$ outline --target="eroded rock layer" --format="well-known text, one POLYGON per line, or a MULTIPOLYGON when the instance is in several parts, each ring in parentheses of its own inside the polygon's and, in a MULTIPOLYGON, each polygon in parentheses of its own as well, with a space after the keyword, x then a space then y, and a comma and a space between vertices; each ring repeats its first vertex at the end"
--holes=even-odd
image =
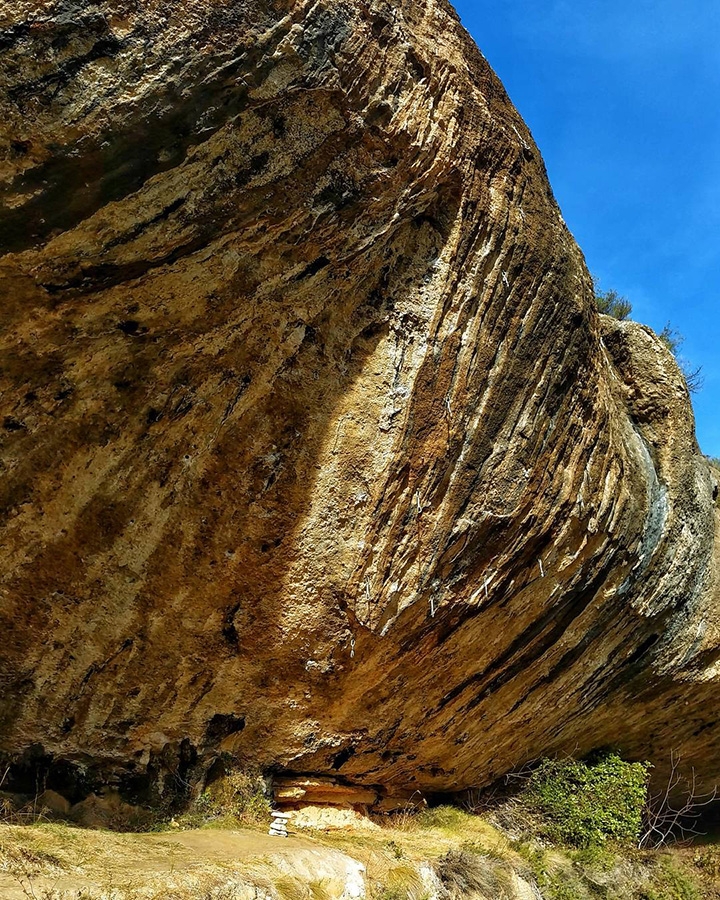
POLYGON ((185 782, 223 750, 252 765, 400 789, 452 790, 483 783, 541 753, 614 745, 662 765, 676 747, 712 782, 717 758, 718 560, 712 474, 697 449, 687 388, 669 352, 643 327, 598 317, 584 260, 558 213, 536 145, 499 82, 444 0, 346 2, 286 0, 6 0, 0 7, 2 351, 0 750, 14 761, 16 782, 45 766, 56 780, 119 781, 124 789, 185 782))

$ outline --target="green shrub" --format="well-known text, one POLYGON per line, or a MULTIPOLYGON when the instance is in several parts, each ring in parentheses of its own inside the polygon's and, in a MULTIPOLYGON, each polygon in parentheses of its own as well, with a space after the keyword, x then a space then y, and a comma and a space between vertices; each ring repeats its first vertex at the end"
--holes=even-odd
POLYGON ((621 843, 635 843, 640 829, 643 808, 646 798, 649 764, 626 762, 613 752, 589 763, 572 759, 545 760, 534 770, 521 798, 521 803, 530 814, 538 818, 541 835, 555 842, 580 848, 602 846, 609 840, 621 843))
POLYGON ((642 889, 639 896, 641 900, 701 900, 702 896, 697 886, 689 876, 678 868, 671 860, 667 859, 661 861, 652 874, 648 885, 642 889))
POLYGON ((595 300, 599 313, 612 316, 617 319, 624 320, 628 318, 632 311, 632 305, 625 297, 620 295, 615 290, 603 291, 599 289, 599 282, 597 278, 593 276, 593 283, 595 294, 595 300))
POLYGON ((715 880, 720 879, 720 846, 711 844, 696 850, 693 861, 696 867, 709 877, 715 880))
POLYGON ((595 844, 590 846, 573 851, 571 857, 575 865, 584 870, 588 870, 598 872, 606 872, 611 870, 617 865, 618 857, 614 850, 604 845, 595 844))
POLYGON ((542 889, 545 900, 585 900, 587 894, 583 889, 581 882, 572 876, 562 872, 556 872, 546 877, 545 881, 538 883, 542 889))

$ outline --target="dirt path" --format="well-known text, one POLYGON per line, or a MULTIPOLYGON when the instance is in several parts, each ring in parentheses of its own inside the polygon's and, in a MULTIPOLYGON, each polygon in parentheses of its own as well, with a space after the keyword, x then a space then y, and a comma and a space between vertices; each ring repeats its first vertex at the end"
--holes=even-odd
POLYGON ((318 844, 308 838, 294 834, 286 839, 273 837, 258 831, 240 830, 228 831, 208 829, 205 830, 138 835, 139 840, 148 847, 159 845, 165 848, 181 848, 188 858, 194 855, 207 859, 245 859, 249 857, 267 855, 294 855, 301 850, 318 850, 318 844))
POLYGON ((122 898, 170 898, 201 900, 210 897, 213 889, 225 888, 227 897, 249 898, 271 893, 278 882, 322 883, 328 897, 362 896, 363 866, 346 854, 303 837, 274 838, 260 832, 210 830, 156 834, 120 835, 97 831, 86 831, 55 825, 41 825, 23 828, 0 826, 0 897, 4 900, 56 900, 103 897, 122 898))

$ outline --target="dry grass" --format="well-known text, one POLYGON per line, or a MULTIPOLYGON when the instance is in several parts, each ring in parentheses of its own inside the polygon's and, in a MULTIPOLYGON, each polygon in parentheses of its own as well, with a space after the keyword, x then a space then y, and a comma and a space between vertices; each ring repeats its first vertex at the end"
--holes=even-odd
POLYGON ((454 900, 461 900, 466 897, 475 896, 484 900, 500 900, 511 896, 513 871, 511 866, 496 859, 464 849, 450 851, 435 864, 435 871, 443 886, 454 900))
MULTIPOLYGON (((433 809, 393 815, 376 820, 379 827, 372 830, 342 830, 313 834, 313 839, 319 844, 336 848, 359 860, 365 865, 371 892, 378 900, 424 900, 429 890, 419 875, 419 865, 430 862, 442 881, 444 875, 451 880, 453 853, 463 853, 467 859, 479 858, 481 866, 488 874, 484 883, 505 884, 512 869, 512 859, 521 860, 513 851, 509 840, 483 818, 453 807, 440 807, 433 809)), ((502 893, 490 894, 494 900, 503 897, 502 893)))
POLYGON ((241 895, 228 885, 228 874, 220 867, 207 866, 207 870, 174 872, 174 857, 181 861, 183 851, 169 842, 133 834, 122 835, 107 831, 88 831, 59 824, 43 824, 34 826, 0 826, 0 896, 5 900, 28 897, 32 900, 141 900, 233 900, 241 895))
POLYGON ((515 873, 540 886, 545 900, 592 900, 601 896, 610 900, 695 900, 720 897, 716 889, 720 870, 720 852, 712 846, 666 853, 571 852, 510 841, 484 819, 453 808, 442 807, 413 815, 386 818, 381 827, 313 834, 309 839, 271 842, 268 856, 256 853, 243 859, 231 852, 211 854, 224 840, 262 844, 270 839, 255 832, 188 832, 169 835, 123 835, 46 823, 27 827, 0 826, 0 897, 4 900, 205 900, 327 900, 336 895, 323 879, 313 878, 312 869, 295 872, 293 858, 281 865, 274 853, 297 847, 338 850, 365 864, 371 900, 425 900, 429 894, 427 880, 420 876, 423 865, 452 898, 472 896, 492 900, 514 897, 511 885, 515 873), (693 880, 704 884, 703 894, 693 888, 693 880))
POLYGON ((510 841, 486 820, 453 807, 440 807, 422 811, 409 816, 405 815, 389 816, 377 820, 379 827, 372 830, 342 830, 314 835, 315 839, 356 856, 358 849, 379 854, 391 858, 403 858, 415 862, 438 858, 462 843, 472 843, 499 857, 507 856, 511 851, 510 841))
MULTIPOLYGON (((325 880, 313 876, 313 844, 303 841, 283 842, 252 831, 218 831, 175 832, 171 834, 118 834, 114 832, 46 824, 26 827, 0 826, 0 900, 184 900, 325 900, 339 895, 337 874, 332 892, 325 880)), ((330 851, 326 858, 317 857, 324 869, 344 875, 345 865, 330 851)))
POLYGON ((196 827, 219 827, 223 828, 263 826, 267 823, 271 809, 271 805, 266 795, 264 782, 259 773, 254 773, 235 768, 229 771, 214 781, 194 802, 189 810, 177 820, 181 826, 196 827))

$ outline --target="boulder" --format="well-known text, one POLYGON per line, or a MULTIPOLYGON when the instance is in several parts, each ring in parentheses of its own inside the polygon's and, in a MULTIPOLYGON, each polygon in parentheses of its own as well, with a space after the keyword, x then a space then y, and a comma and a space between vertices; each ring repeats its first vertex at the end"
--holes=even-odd
POLYGON ((148 812, 123 800, 117 791, 109 790, 101 795, 91 794, 84 800, 73 805, 69 812, 69 816, 73 821, 82 826, 88 828, 108 829, 120 831, 130 831, 135 830, 140 826, 147 827, 151 821, 151 817, 148 812))
POLYGON ((36 805, 38 810, 55 816, 64 817, 70 813, 71 809, 71 803, 64 797, 55 791, 51 790, 46 790, 37 798, 36 805))
MULTIPOLYGON (((716 482, 697 446, 688 389, 671 353, 647 328, 598 316, 586 264, 556 205, 539 150, 500 82, 446 1, 154 0, 81 0, 61 5, 15 0, 2 12, 0 215, 1 357, 0 480, 0 752, 16 782, 34 774, 17 768, 29 747, 102 783, 164 802, 184 797, 222 753, 263 771, 336 776, 367 791, 453 791, 484 784, 537 756, 612 745, 665 771, 675 748, 706 787, 716 781, 720 582, 716 482)), ((312 789, 324 802, 347 788, 312 789)))

